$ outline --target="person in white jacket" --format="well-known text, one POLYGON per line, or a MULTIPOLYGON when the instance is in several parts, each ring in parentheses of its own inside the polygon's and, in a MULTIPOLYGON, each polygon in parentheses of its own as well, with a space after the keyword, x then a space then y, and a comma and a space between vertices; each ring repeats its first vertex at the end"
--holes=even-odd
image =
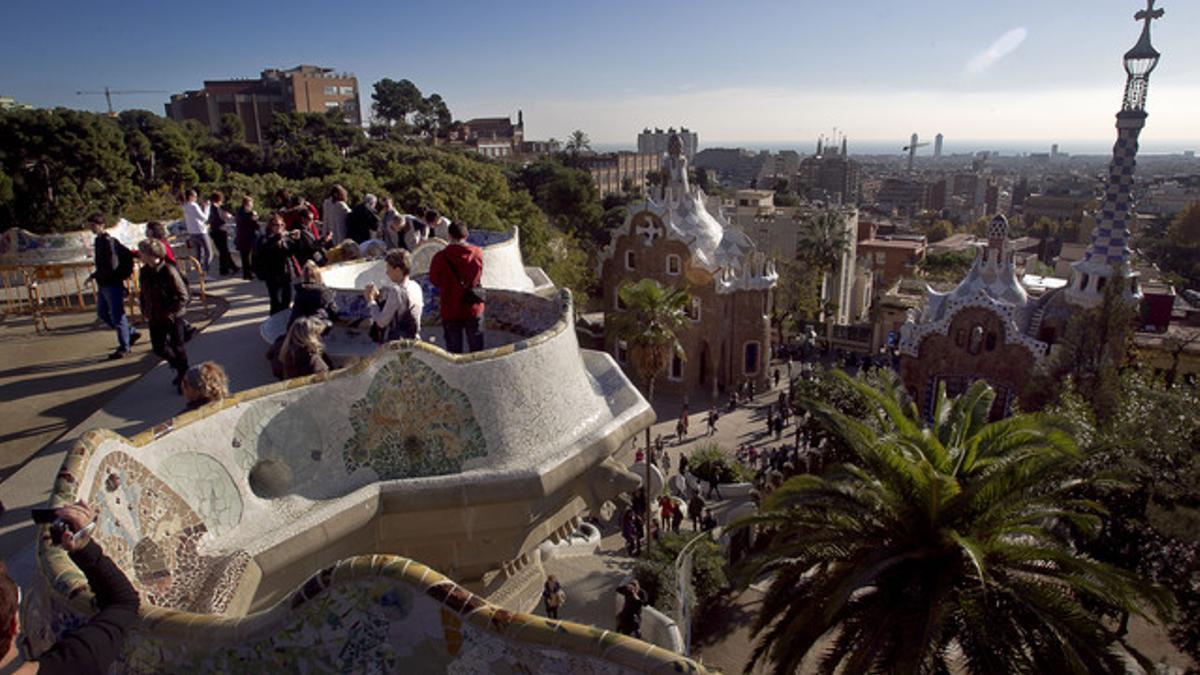
POLYGON ((205 274, 209 271, 212 254, 212 248, 209 243, 208 235, 206 231, 210 215, 210 206, 207 200, 198 203, 197 192, 193 189, 188 189, 185 194, 185 202, 183 206, 183 218, 189 238, 189 246, 196 249, 197 257, 205 274))
POLYGON ((346 238, 346 220, 352 209, 348 205, 348 194, 345 188, 340 185, 334 185, 328 198, 324 200, 322 207, 323 230, 321 235, 329 235, 332 242, 337 243, 343 242, 346 238))

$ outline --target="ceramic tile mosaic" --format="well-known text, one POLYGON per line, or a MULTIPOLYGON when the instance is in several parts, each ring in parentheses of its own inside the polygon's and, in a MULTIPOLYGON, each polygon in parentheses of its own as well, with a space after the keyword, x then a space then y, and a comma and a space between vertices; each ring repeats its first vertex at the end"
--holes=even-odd
POLYGON ((353 403, 350 410, 350 418, 354 433, 344 446, 343 457, 348 474, 364 466, 374 470, 382 480, 449 474, 462 471, 464 461, 487 455, 486 442, 465 394, 449 386, 436 371, 408 353, 401 353, 378 370, 363 398, 353 403))
POLYGON ((158 475, 188 503, 197 510, 203 521, 217 537, 238 525, 242 517, 243 503, 240 493, 231 476, 221 463, 211 456, 197 452, 179 451, 161 460, 156 470, 158 475))
POLYGON ((220 613, 225 609, 250 558, 242 551, 220 556, 202 555, 198 550, 199 541, 209 531, 201 517, 181 496, 134 458, 123 452, 113 452, 105 457, 98 468, 88 498, 89 503, 98 506, 99 519, 93 536, 119 567, 132 572, 129 576, 145 602, 155 606, 201 613, 220 613))

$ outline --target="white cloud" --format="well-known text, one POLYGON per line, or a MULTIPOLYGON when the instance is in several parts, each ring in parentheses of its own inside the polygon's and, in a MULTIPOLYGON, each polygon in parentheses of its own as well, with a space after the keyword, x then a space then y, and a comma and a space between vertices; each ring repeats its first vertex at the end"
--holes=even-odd
POLYGON ((1027 30, 1023 27, 1018 27, 1005 33, 998 38, 986 49, 977 54, 966 64, 965 71, 968 76, 975 76, 981 74, 1003 58, 1017 49, 1027 37, 1027 30))

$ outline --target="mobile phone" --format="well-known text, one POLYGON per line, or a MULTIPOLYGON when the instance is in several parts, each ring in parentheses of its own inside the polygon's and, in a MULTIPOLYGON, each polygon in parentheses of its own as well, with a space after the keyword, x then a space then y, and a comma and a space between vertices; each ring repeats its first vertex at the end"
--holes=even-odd
POLYGON ((57 513, 57 509, 51 508, 35 508, 30 510, 32 519, 35 524, 47 524, 54 523, 58 518, 57 513))

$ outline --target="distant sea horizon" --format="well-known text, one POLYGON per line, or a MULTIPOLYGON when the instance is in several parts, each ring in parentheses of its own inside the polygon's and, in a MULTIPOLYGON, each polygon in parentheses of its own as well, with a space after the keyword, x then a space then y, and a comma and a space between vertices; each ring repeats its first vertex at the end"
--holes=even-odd
MULTIPOLYGON (((943 155, 972 154, 982 151, 993 151, 1005 156, 1017 156, 1035 153, 1049 153, 1055 141, 989 140, 956 140, 948 138, 943 142, 943 155)), ((774 152, 791 150, 806 156, 816 151, 816 140, 806 143, 791 141, 708 141, 701 137, 699 150, 718 148, 742 148, 753 151, 767 150, 774 152)), ((1110 139, 1057 141, 1059 152, 1071 155, 1110 155, 1116 137, 1110 139)), ((848 144, 849 155, 904 155, 904 142, 869 140, 857 141, 850 137, 848 144)), ((1200 140, 1148 140, 1140 144, 1139 154, 1181 154, 1187 151, 1200 152, 1200 140)), ((635 151, 637 143, 616 143, 594 142, 590 145, 595 152, 635 151)), ((932 144, 918 149, 917 157, 932 157, 932 144)))

